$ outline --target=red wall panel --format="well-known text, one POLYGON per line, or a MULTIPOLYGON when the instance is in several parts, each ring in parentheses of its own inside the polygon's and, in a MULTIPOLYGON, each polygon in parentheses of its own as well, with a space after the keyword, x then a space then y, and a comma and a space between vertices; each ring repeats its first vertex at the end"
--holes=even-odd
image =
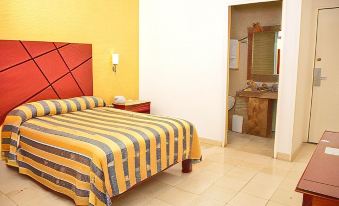
POLYGON ((46 99, 67 98, 86 95, 93 95, 92 64, 92 48, 90 44, 82 44, 43 42, 4 40, 0 40, 0 124, 4 119, 6 114, 14 108, 26 102, 36 101, 46 99))
POLYGON ((69 98, 77 96, 82 96, 82 92, 77 83, 74 79, 71 74, 67 74, 67 75, 56 82, 52 85, 56 91, 60 98, 64 99, 65 98, 69 98))
POLYGON ((79 67, 72 71, 72 73, 74 76, 76 80, 84 92, 85 93, 93 93, 92 81, 93 81, 91 73, 92 69, 92 61, 90 58, 90 60, 79 66, 79 67))
POLYGON ((82 44, 72 44, 68 46, 60 48, 60 52, 69 68, 72 69, 73 69, 81 64, 88 59, 91 58, 92 52, 91 54, 91 49, 90 45, 82 44))
POLYGON ((57 51, 52 51, 35 59, 36 62, 43 72, 49 81, 49 82, 53 82, 56 81, 56 80, 69 72, 69 70, 64 62, 60 57, 59 59, 59 55, 57 51))
POLYGON ((24 41, 26 42, 22 42, 24 46, 27 49, 28 53, 33 57, 37 57, 35 56, 41 55, 54 49, 56 48, 52 42, 40 42, 24 41))
POLYGON ((12 66, 22 62, 26 60, 29 60, 30 58, 29 54, 27 53, 22 45, 19 41, 2 40, 1 42, 0 40, 0 71, 4 70, 12 66))

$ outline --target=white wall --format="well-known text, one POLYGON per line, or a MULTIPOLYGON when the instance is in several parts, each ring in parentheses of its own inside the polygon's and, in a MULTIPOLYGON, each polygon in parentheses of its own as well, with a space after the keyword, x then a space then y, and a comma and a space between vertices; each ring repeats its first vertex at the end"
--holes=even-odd
POLYGON ((216 140, 223 141, 225 132, 226 102, 226 75, 227 36, 228 8, 224 0, 140 0, 140 7, 140 78, 140 98, 152 100, 152 113, 183 118, 192 122, 197 128, 200 137, 210 138, 216 140))
MULTIPOLYGON (((152 100, 153 113, 180 117, 192 121, 196 126, 200 136, 222 141, 224 137, 226 118, 226 98, 227 72, 226 65, 227 61, 228 35, 227 27, 228 23, 228 6, 246 3, 262 2, 267 0, 181 0, 140 0, 140 9, 140 98, 152 100)), ((282 26, 283 44, 281 59, 281 68, 279 91, 279 101, 278 105, 275 152, 292 154, 292 141, 297 83, 301 6, 301 0, 283 0, 282 26)))
POLYGON ((293 152, 297 151, 300 146, 302 142, 306 142, 308 139, 309 122, 311 105, 312 91, 313 72, 314 58, 316 42, 316 37, 317 17, 318 9, 323 8, 339 7, 339 0, 302 0, 302 21, 300 37, 299 64, 297 89, 295 121, 294 125, 293 144, 293 152))
POLYGON ((299 48, 300 27, 301 19, 301 0, 283 0, 282 27, 282 40, 281 63, 281 71, 279 77, 279 86, 278 99, 277 112, 276 127, 275 156, 277 152, 292 155, 292 148, 295 105, 297 83, 299 48))
POLYGON ((314 51, 315 40, 312 34, 313 34, 312 29, 315 24, 316 26, 316 20, 314 23, 312 16, 312 1, 308 0, 302 0, 302 7, 301 30, 300 37, 299 60, 299 65, 297 85, 296 106, 295 118, 294 123, 294 129, 292 147, 292 152, 296 152, 303 142, 307 142, 309 123, 309 117, 311 105, 312 88, 313 74, 313 59, 312 54, 314 51))

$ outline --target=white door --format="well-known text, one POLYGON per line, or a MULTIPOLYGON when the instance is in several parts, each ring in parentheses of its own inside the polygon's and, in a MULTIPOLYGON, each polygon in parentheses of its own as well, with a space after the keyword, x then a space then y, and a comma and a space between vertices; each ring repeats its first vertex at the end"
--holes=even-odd
POLYGON ((325 130, 339 132, 339 8, 331 8, 329 9, 325 9, 319 10, 318 20, 317 37, 315 60, 312 103, 310 124, 309 139, 310 142, 318 143, 322 135, 325 130))

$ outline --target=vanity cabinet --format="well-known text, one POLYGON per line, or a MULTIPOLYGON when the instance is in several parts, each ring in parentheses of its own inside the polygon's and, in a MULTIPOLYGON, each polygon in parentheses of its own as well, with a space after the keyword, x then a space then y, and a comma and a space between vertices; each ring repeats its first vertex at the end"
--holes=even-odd
POLYGON ((264 137, 271 137, 272 131, 272 126, 273 106, 274 102, 277 98, 277 92, 266 92, 254 91, 256 92, 250 91, 242 91, 238 93, 238 97, 244 97, 248 98, 247 109, 247 118, 244 118, 246 127, 245 133, 249 134, 264 137))

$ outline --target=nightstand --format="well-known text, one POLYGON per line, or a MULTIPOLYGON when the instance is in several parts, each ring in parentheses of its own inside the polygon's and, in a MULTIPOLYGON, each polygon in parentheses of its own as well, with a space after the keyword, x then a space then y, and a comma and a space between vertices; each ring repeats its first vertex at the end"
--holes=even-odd
POLYGON ((135 112, 141 113, 145 113, 150 114, 150 107, 151 103, 150 101, 132 100, 128 100, 123 104, 117 104, 113 103, 113 107, 117 109, 125 110, 135 112))

